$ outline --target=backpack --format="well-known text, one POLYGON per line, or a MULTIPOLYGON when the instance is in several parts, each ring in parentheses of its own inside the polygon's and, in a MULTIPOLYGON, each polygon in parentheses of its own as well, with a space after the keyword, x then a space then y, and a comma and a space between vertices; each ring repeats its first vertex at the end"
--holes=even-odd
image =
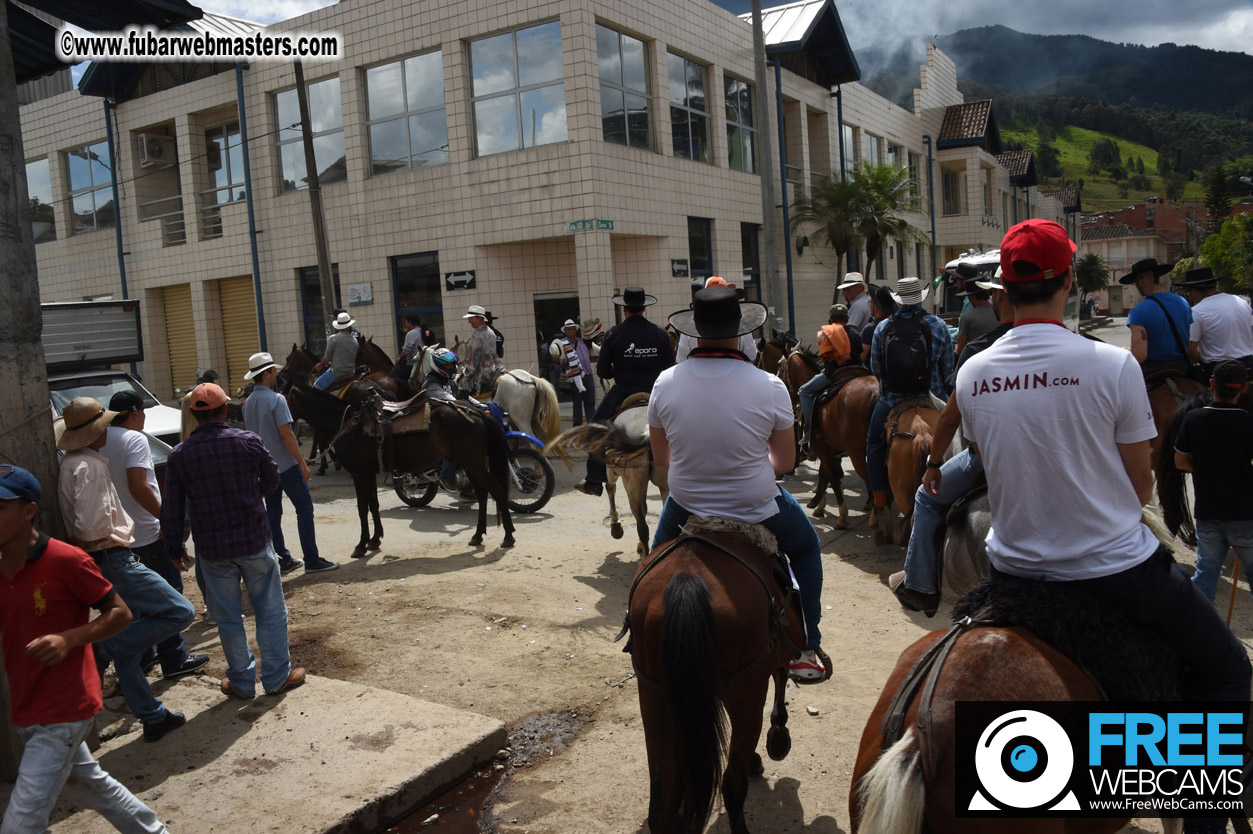
POLYGON ((899 394, 924 393, 930 391, 931 371, 934 361, 931 355, 931 330, 922 315, 905 318, 893 316, 883 326, 883 357, 882 382, 888 392, 899 394))
POLYGON ((489 325, 489 327, 495 335, 496 341, 496 354, 499 358, 503 358, 504 348, 504 337, 497 329, 489 325))

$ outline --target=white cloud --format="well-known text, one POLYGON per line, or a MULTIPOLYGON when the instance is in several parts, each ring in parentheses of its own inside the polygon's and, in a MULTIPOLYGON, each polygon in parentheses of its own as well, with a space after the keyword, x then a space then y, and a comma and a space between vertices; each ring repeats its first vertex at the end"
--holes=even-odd
POLYGON ((337 0, 268 0, 264 3, 258 3, 254 0, 202 0, 196 4, 207 11, 261 23, 268 24, 296 17, 318 8, 334 5, 337 0))

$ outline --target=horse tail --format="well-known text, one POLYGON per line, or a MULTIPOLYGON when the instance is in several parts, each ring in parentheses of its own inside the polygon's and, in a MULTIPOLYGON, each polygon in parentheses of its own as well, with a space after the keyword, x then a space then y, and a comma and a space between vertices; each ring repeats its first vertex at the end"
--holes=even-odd
POLYGON ((581 450, 611 466, 624 468, 630 466, 649 453, 651 448, 649 436, 635 437, 616 425, 600 422, 589 422, 561 433, 548 444, 548 449, 567 460, 569 448, 581 450))
POLYGON ((557 392, 549 381, 542 378, 535 378, 536 394, 535 417, 534 423, 539 429, 541 433, 539 439, 546 443, 558 435, 561 429, 561 417, 557 392))
POLYGON ((673 754, 678 766, 679 824, 675 830, 682 832, 700 832, 709 818, 720 781, 727 745, 726 714, 719 694, 715 624, 708 586, 700 577, 690 573, 679 573, 670 580, 663 593, 664 619, 662 642, 662 659, 669 706, 673 723, 673 754))
POLYGON ((1193 395, 1179 405, 1168 423, 1164 432, 1156 474, 1159 500, 1164 521, 1171 532, 1190 545, 1195 545, 1195 528, 1188 503, 1184 473, 1175 466, 1174 455, 1175 443, 1184 419, 1191 411, 1209 404, 1213 399, 1212 392, 1204 391, 1193 395))
POLYGON ((915 834, 922 831, 926 802, 925 784, 919 763, 920 756, 914 729, 910 727, 903 737, 884 752, 856 787, 862 811, 858 829, 873 834, 915 834))

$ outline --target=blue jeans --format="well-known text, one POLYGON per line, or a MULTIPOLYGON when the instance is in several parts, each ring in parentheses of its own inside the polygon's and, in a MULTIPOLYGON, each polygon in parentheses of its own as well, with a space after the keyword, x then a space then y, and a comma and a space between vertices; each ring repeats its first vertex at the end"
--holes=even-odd
POLYGON ((867 487, 872 493, 889 491, 890 486, 886 462, 887 449, 884 437, 886 421, 893 407, 882 396, 877 402, 871 415, 867 431, 866 455, 867 463, 867 487))
POLYGON ((191 625, 195 618, 195 611, 190 602, 154 572, 141 564, 129 549, 117 549, 99 559, 101 571, 133 613, 132 624, 110 639, 97 644, 102 657, 113 661, 119 684, 127 706, 142 723, 154 723, 164 719, 168 712, 153 693, 141 667, 140 658, 146 649, 171 637, 191 625))
POLYGON ((327 368, 314 382, 314 386, 324 391, 328 390, 333 383, 339 378, 331 368, 327 368))
POLYGON ((957 501, 977 485, 984 468, 980 458, 971 448, 967 448, 943 464, 941 468, 941 484, 938 496, 931 496, 922 485, 916 490, 912 531, 906 554, 904 584, 910 589, 925 593, 938 592, 937 575, 939 556, 935 535, 944 524, 948 509, 957 501))
MULTIPOLYGON (((180 570, 174 565, 166 552, 163 540, 159 539, 153 543, 140 547, 131 547, 133 551, 143 565, 156 573, 181 595, 184 588, 180 570)), ((180 632, 156 644, 155 648, 164 674, 177 672, 188 658, 184 640, 180 632)))
POLYGON ((823 373, 819 373, 801 386, 798 391, 798 398, 800 402, 804 419, 805 425, 812 426, 812 415, 814 401, 818 394, 830 386, 833 382, 823 373))
POLYGON ((276 552, 284 559, 292 558, 286 547, 281 524, 283 511, 282 500, 285 493, 295 508, 299 537, 303 559, 307 563, 314 562, 319 558, 314 526, 314 507, 308 486, 303 480, 299 464, 295 464, 280 474, 280 488, 265 496, 266 511, 272 535, 272 543, 276 552))
POLYGON ((441 480, 453 482, 456 478, 459 466, 456 460, 450 457, 443 459, 439 467, 438 476, 441 480))
MULTIPOLYGON (((790 493, 779 486, 775 501, 779 512, 760 523, 774 535, 780 549, 788 559, 798 583, 806 629, 805 650, 816 649, 820 644, 821 594, 823 579, 819 538, 807 516, 790 493)), ((680 530, 692 514, 676 502, 672 496, 667 498, 658 521, 653 542, 653 548, 680 535, 680 530)))
POLYGON ((276 691, 285 684, 291 669, 288 636, 288 614, 284 599, 277 555, 272 545, 268 545, 258 554, 226 560, 203 560, 208 610, 218 625, 219 637, 228 663, 227 676, 235 692, 244 697, 253 697, 256 687, 256 665, 243 623, 242 599, 239 588, 242 580, 254 611, 256 639, 262 658, 261 682, 266 692, 276 691))
POLYGON ((585 389, 581 394, 576 388, 572 388, 572 425, 576 427, 582 425, 585 419, 591 421, 596 408, 594 376, 590 373, 585 373, 582 378, 585 389))
POLYGON ((1234 549, 1244 568, 1246 577, 1253 577, 1253 520, 1234 520, 1226 521, 1197 519, 1196 524, 1197 550, 1196 559, 1196 571, 1192 579, 1196 587, 1212 602, 1215 598, 1217 582, 1229 550, 1234 549))
POLYGON ((165 834, 166 828, 149 808, 99 766, 84 743, 94 719, 89 718, 74 722, 38 725, 14 728, 24 744, 17 777, 0 825, 0 834, 45 834, 48 819, 60 795, 73 804, 97 811, 124 834, 165 834))

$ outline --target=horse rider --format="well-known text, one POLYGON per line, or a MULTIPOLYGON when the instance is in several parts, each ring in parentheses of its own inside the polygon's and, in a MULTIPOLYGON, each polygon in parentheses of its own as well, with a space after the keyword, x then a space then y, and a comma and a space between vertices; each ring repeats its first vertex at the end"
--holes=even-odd
MULTIPOLYGON (((622 308, 624 319, 606 334, 597 364, 597 375, 604 380, 613 380, 615 384, 606 393, 593 416, 594 421, 610 422, 630 394, 650 392, 659 374, 674 363, 673 347, 668 333, 644 317, 646 308, 656 303, 656 297, 645 293, 641 286, 626 287, 623 294, 612 298, 613 304, 622 308)), ((606 465, 589 454, 585 479, 576 485, 576 489, 588 495, 601 496, 606 478, 606 465)))
POLYGON ((955 392, 965 437, 974 443, 987 471, 992 528, 986 541, 993 587, 1007 575, 1072 587, 1119 612, 1173 648, 1187 668, 1180 681, 1188 700, 1249 702, 1251 667, 1244 647, 1141 519, 1141 509, 1152 497, 1153 481, 1148 443, 1156 432, 1142 376, 1132 356, 1125 350, 1087 339, 1066 329, 1061 321, 1072 285, 1072 259, 1077 248, 1060 224, 1034 218, 1009 228, 1000 248, 1003 283, 1016 318, 1013 330, 961 367, 955 392))
POLYGON ((954 350, 955 356, 959 356, 967 343, 994 329, 1000 322, 990 302, 990 296, 987 290, 980 288, 977 281, 966 282, 966 289, 956 294, 971 305, 963 309, 959 316, 957 341, 954 350))
POLYGON ((947 283, 954 287, 956 296, 963 299, 960 313, 964 314, 972 308, 973 304, 967 289, 969 284, 979 280, 979 269, 969 262, 960 262, 953 267, 945 271, 947 283))
POLYGON ((471 305, 463 318, 472 326, 472 332, 468 342, 465 360, 465 380, 471 396, 492 392, 495 381, 503 371, 503 364, 497 352, 498 345, 495 331, 487 323, 487 313, 481 305, 471 305))
POLYGON ((1236 359, 1253 371, 1253 312, 1246 298, 1217 291, 1218 278, 1209 266, 1188 269, 1184 282, 1179 283, 1192 307, 1192 323, 1189 333, 1188 355, 1197 364, 1201 381, 1207 382, 1216 363, 1226 359, 1236 359))
POLYGON ((562 379, 574 388, 575 394, 572 400, 573 413, 572 422, 575 427, 582 425, 585 417, 590 420, 595 408, 595 388, 592 373, 592 358, 591 345, 581 337, 579 324, 572 319, 567 319, 562 326, 562 337, 553 340, 549 347, 549 354, 558 365, 562 379))
POLYGON ((807 452, 812 448, 812 421, 814 400, 821 392, 830 386, 837 371, 848 364, 860 364, 862 352, 861 338, 856 329, 848 325, 848 308, 842 304, 834 304, 828 310, 828 322, 817 333, 819 355, 825 362, 823 369, 799 388, 798 392, 804 423, 804 435, 801 441, 801 448, 807 452))
POLYGON ((898 281, 897 292, 902 306, 875 330, 870 354, 872 371, 880 382, 880 396, 873 410, 867 432, 867 480, 876 508, 887 507, 889 484, 886 460, 887 445, 884 437, 886 420, 893 407, 908 398, 932 395, 943 401, 948 397, 945 381, 952 370, 955 358, 948 326, 937 316, 927 313, 921 305, 927 293, 927 286, 918 277, 908 277, 898 281))
POLYGON ((763 525, 775 536, 780 550, 788 557, 799 587, 806 632, 802 656, 790 663, 790 674, 802 680, 822 680, 826 670, 817 653, 820 642, 822 572, 819 537, 795 499, 774 480, 796 464, 791 401, 782 379, 754 367, 737 348, 738 338, 763 324, 768 312, 761 303, 741 303, 730 287, 713 287, 696 292, 691 308, 669 316, 669 324, 677 330, 699 340, 689 361, 666 370, 658 377, 648 409, 651 445, 656 465, 669 468, 669 494, 658 521, 653 547, 678 536, 690 516, 720 516, 763 525), (711 420, 710 403, 718 403, 718 416, 711 420))
POLYGON ((1133 307, 1126 320, 1131 332, 1130 349, 1145 376, 1164 370, 1176 370, 1186 374, 1191 366, 1187 349, 1187 338, 1193 319, 1190 306, 1182 296, 1169 291, 1161 278, 1172 270, 1173 265, 1157 263, 1156 259, 1150 258, 1133 263, 1129 273, 1119 278, 1119 284, 1134 284, 1144 300, 1133 307))
MULTIPOLYGON (((675 350, 675 359, 676 363, 682 362, 688 358, 696 345, 696 339, 680 333, 675 350)), ((750 333, 740 337, 737 349, 748 357, 750 362, 756 361, 757 349, 755 337, 750 333)), ((743 298, 743 292, 719 276, 710 276, 705 283, 705 289, 714 286, 728 286, 735 290, 738 297, 743 298)))
POLYGON ((401 350, 396 360, 393 370, 393 375, 407 382, 412 374, 412 363, 414 358, 425 345, 423 330, 419 313, 410 312, 405 314, 404 319, 405 334, 401 350))
POLYGON ((844 280, 838 287, 849 310, 849 326, 857 330, 866 326, 871 320, 870 303, 870 297, 867 292, 867 285, 863 276, 860 272, 849 272, 844 275, 844 280))
MULTIPOLYGON (((430 369, 424 376, 422 387, 426 392, 429 402, 442 402, 469 403, 480 409, 485 409, 484 405, 471 397, 457 385, 455 379, 457 371, 458 358, 453 351, 442 347, 436 347, 428 355, 430 369)), ((458 462, 449 456, 443 460, 440 466, 438 475, 444 488, 454 491, 458 489, 457 478, 458 462)))
POLYGON ((871 318, 864 327, 860 330, 859 335, 862 346, 861 360, 862 364, 869 366, 870 358, 870 350, 875 330, 881 322, 889 317, 899 309, 900 297, 883 285, 871 285, 869 289, 871 318))
MULTIPOLYGON (((933 435, 931 459, 927 461, 922 483, 915 492, 913 522, 903 570, 889 576, 889 586, 905 609, 924 613, 929 618, 935 615, 941 596, 938 585, 939 545, 937 534, 944 525, 949 507, 979 485, 984 472, 983 463, 974 447, 968 446, 948 460, 941 463, 940 456, 953 440, 961 420, 956 397, 950 397, 941 413, 933 435)), ((954 376, 970 358, 988 347, 1012 329, 1013 312, 1002 285, 994 281, 976 281, 979 290, 991 293, 990 304, 1002 320, 993 330, 967 343, 959 356, 954 376)), ((995 277, 1002 277, 999 267, 995 277)))
POLYGON ((352 328, 356 323, 347 312, 340 312, 332 322, 335 333, 328 338, 323 358, 314 366, 313 373, 326 369, 317 379, 313 385, 324 391, 329 390, 335 382, 346 377, 354 377, 356 372, 359 346, 358 339, 354 337, 352 328))

